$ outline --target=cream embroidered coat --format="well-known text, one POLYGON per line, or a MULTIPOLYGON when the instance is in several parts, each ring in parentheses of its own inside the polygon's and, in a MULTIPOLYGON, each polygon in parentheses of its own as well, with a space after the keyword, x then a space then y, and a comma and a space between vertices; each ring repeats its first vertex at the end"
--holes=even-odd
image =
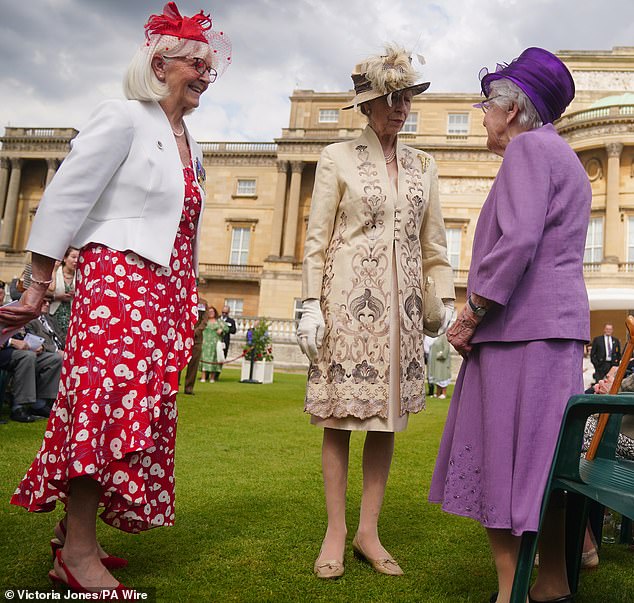
POLYGON ((331 145, 324 149, 317 167, 306 242, 303 269, 303 299, 319 298, 326 325, 324 338, 317 360, 310 365, 305 405, 305 411, 322 418, 354 416, 363 419, 374 416, 386 418, 389 392, 389 322, 393 264, 392 255, 395 249, 400 321, 400 412, 418 412, 424 408, 423 299, 422 287, 426 275, 434 278, 438 297, 455 298, 452 271, 447 259, 445 230, 439 203, 437 170, 433 157, 421 151, 397 142, 398 195, 393 194, 379 140, 369 125, 358 139, 331 145))

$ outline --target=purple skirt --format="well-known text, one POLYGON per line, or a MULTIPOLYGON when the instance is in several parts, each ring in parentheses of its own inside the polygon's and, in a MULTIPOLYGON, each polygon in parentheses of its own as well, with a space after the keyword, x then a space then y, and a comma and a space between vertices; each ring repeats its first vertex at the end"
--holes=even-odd
POLYGON ((574 340, 555 339, 525 342, 477 344, 462 365, 453 394, 430 489, 429 501, 442 504, 443 511, 475 519, 487 528, 510 529, 517 537, 525 531, 537 531, 541 505, 564 410, 570 396, 583 392, 582 365, 584 343, 574 340))

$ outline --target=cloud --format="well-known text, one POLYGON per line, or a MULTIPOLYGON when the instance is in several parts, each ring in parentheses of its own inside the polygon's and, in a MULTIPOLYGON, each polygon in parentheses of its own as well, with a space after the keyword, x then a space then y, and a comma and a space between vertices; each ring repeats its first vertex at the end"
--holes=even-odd
MULTIPOLYGON (((554 51, 565 49, 605 50, 634 43, 634 4, 629 0, 614 0, 603 8, 576 0, 488 0, 482 3, 471 0, 303 0, 215 0, 212 5, 192 0, 177 1, 182 14, 190 15, 203 8, 211 11, 214 25, 229 33, 233 43, 233 64, 202 98, 201 106, 187 121, 198 140, 273 140, 289 122, 289 97, 295 88, 337 92, 351 89, 350 72, 359 60, 379 50, 385 41, 397 41, 425 56, 427 63, 421 70, 424 78, 432 81, 430 92, 478 92, 477 72, 484 66, 494 69, 496 62, 512 60, 527 46, 538 45, 554 51)), ((26 0, 5 3, 0 30, 0 126, 81 127, 99 101, 111 96, 121 97, 121 79, 131 57, 143 38, 143 26, 149 14, 162 12, 163 0, 26 0)))

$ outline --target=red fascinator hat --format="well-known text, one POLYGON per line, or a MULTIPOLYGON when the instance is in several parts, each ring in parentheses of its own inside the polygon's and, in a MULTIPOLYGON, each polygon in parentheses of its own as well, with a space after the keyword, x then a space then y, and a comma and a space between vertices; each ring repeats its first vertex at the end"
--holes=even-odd
POLYGON ((168 2, 164 7, 162 15, 153 14, 149 17, 145 27, 146 45, 150 45, 153 36, 169 36, 202 42, 209 45, 216 60, 215 67, 219 74, 223 72, 231 61, 231 42, 223 31, 212 30, 212 20, 210 14, 205 14, 202 10, 191 17, 181 15, 175 2, 168 2))

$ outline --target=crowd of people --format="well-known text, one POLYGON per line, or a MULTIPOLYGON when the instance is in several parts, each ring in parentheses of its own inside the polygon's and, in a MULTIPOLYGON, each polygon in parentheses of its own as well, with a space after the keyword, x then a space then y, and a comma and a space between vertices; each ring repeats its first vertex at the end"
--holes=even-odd
MULTIPOLYGON (((58 392, 64 350, 66 339, 66 331, 59 323, 56 317, 51 314, 50 309, 55 296, 50 292, 42 301, 41 314, 7 337, 0 347, 0 369, 8 376, 4 380, 1 395, 11 402, 10 417, 13 421, 28 423, 49 418, 52 406, 58 392)), ((16 288, 12 294, 8 293, 9 303, 20 300, 21 292, 16 288)), ((6 285, 2 282, 2 293, 6 285)))
MULTIPOLYGON (((494 72, 481 72, 483 122, 489 150, 503 159, 476 226, 465 305, 456 317, 454 285, 440 205, 437 167, 433 156, 398 140, 415 96, 426 90, 406 49, 390 44, 382 53, 365 58, 352 72, 355 95, 350 105, 368 118, 360 137, 325 147, 317 166, 305 244, 301 319, 297 328, 298 343, 310 362, 304 403, 312 424, 323 429, 322 464, 327 524, 313 570, 318 579, 336 579, 345 573, 346 517, 350 432, 365 432, 361 510, 351 548, 377 572, 397 577, 405 572, 380 540, 378 524, 394 451, 395 433, 406 430, 409 416, 425 409, 425 384, 438 399, 448 398, 452 346, 462 357, 428 497, 447 512, 476 520, 486 529, 498 576, 498 590, 490 601, 509 602, 521 534, 538 529, 543 493, 567 398, 582 391, 582 359, 589 332, 589 307, 581 270, 591 201, 590 184, 579 159, 552 125, 574 98, 574 82, 566 66, 550 52, 532 47, 494 72)), ((105 551, 96 538, 96 512, 110 526, 133 533, 174 523, 174 462, 179 374, 186 369, 184 393, 192 395, 200 366, 204 382, 218 381, 236 326, 226 305, 220 313, 197 295, 196 276, 205 183, 202 153, 183 120, 231 61, 231 43, 204 12, 185 18, 171 1, 161 14, 148 17, 144 39, 123 80, 127 100, 104 101, 73 142, 72 150, 46 190, 32 224, 28 246, 33 260, 15 287, 20 299, 0 307, 3 334, 12 331, 0 350, 0 368, 12 375, 13 420, 27 422, 48 417, 46 437, 10 502, 33 512, 52 511, 60 501, 66 512, 55 528, 52 581, 80 592, 125 588, 111 573, 128 562, 105 551)), ((540 571, 530 594, 530 602, 572 601, 566 576, 561 499, 551 499, 540 543, 540 571)), ((620 358, 620 344, 608 324, 591 347, 596 380, 601 384, 620 358)))

